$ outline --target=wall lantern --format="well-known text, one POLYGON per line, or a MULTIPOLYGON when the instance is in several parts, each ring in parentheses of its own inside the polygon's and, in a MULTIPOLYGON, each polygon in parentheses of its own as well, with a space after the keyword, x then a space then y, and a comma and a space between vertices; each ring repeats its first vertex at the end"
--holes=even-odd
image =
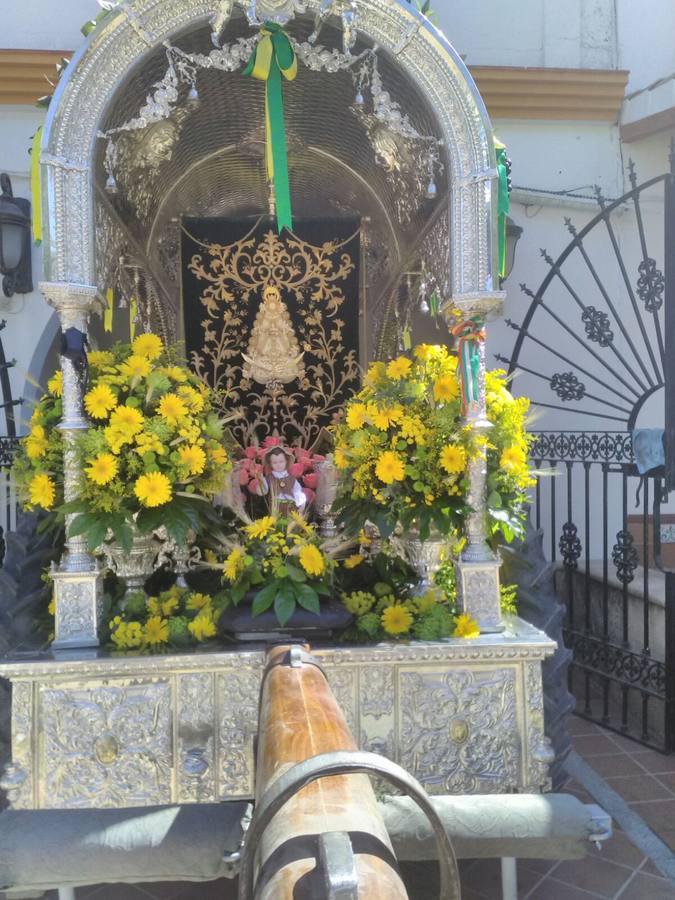
POLYGON ((14 197, 9 176, 4 172, 0 177, 0 274, 4 276, 2 286, 5 297, 11 297, 16 293, 30 293, 33 289, 31 247, 31 205, 29 200, 14 197))
POLYGON ((514 266, 516 249, 517 244, 523 232, 523 228, 515 223, 510 217, 507 217, 506 232, 506 274, 501 280, 501 284, 508 278, 514 266))

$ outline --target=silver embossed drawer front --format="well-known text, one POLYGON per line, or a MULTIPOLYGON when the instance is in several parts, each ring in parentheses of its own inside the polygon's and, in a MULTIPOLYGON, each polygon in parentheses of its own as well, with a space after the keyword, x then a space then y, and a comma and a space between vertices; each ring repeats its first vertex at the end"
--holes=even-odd
POLYGON ((127 807, 172 803, 172 783, 173 745, 170 682, 166 681, 141 684, 112 682, 104 686, 40 686, 38 703, 41 728, 38 766, 40 802, 41 808, 127 807))
POLYGON ((398 672, 399 706, 399 722, 398 751, 400 764, 419 780, 429 793, 446 794, 506 792, 518 788, 521 780, 522 750, 519 726, 516 667, 486 669, 457 667, 435 670, 412 670, 401 667, 398 672))

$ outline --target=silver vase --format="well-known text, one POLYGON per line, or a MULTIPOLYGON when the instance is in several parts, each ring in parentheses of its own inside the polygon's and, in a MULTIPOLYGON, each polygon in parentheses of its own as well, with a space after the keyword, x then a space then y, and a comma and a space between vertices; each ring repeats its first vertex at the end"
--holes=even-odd
POLYGON ((163 543, 152 533, 142 534, 134 529, 134 535, 131 550, 127 552, 117 541, 109 540, 101 545, 100 550, 105 557, 108 565, 126 584, 126 591, 122 603, 123 607, 131 594, 143 589, 145 582, 155 570, 155 562, 163 543))
POLYGON ((436 588, 434 579, 449 550, 449 540, 433 527, 427 540, 421 540, 419 529, 413 527, 406 531, 402 531, 396 539, 404 558, 415 571, 418 576, 419 581, 413 593, 420 595, 436 588))
POLYGON ((336 516, 332 509, 337 496, 339 473, 333 461, 332 453, 314 466, 318 476, 318 481, 315 504, 320 524, 320 535, 325 538, 334 538, 337 534, 336 516))

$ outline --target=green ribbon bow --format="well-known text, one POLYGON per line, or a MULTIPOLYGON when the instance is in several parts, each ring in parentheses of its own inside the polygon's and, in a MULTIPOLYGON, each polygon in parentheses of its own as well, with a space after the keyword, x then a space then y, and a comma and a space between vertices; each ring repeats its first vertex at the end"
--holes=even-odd
POLYGON ((498 226, 499 248, 499 276, 502 278, 506 277, 507 219, 510 208, 510 202, 508 184, 508 175, 506 146, 494 137, 494 142, 496 153, 498 180, 498 226))
POLYGON ((297 72, 297 59, 289 38, 280 25, 272 22, 265 22, 261 29, 261 37, 243 74, 266 82, 266 159, 268 179, 274 183, 276 202, 278 233, 285 227, 292 231, 292 215, 282 89, 282 76, 289 81, 295 80, 297 72))

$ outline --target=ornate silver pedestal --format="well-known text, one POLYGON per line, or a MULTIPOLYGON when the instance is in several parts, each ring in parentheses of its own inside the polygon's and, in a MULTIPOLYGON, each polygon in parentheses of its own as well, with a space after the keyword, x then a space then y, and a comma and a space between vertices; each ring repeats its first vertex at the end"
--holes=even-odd
MULTIPOLYGON (((257 730, 258 698, 265 657, 264 647, 158 656, 109 656, 99 651, 95 659, 76 652, 47 654, 0 664, 0 675, 13 681, 13 756, 2 782, 15 809, 54 808, 127 807, 251 798, 254 792, 254 737, 257 730)), ((515 618, 502 634, 482 635, 476 640, 451 639, 439 642, 314 649, 361 748, 382 753, 410 771, 431 794, 537 792, 547 788, 550 751, 544 735, 541 661, 554 652, 555 644, 538 630, 515 618)))
MULTIPOLYGON (((98 646, 98 625, 101 608, 102 580, 98 565, 88 550, 86 536, 67 537, 63 556, 58 567, 52 570, 55 600, 55 631, 54 648, 98 646)), ((72 359, 61 355, 61 366, 63 377, 63 417, 59 427, 63 431, 66 448, 64 454, 64 495, 66 502, 75 499, 78 493, 78 482, 81 475, 73 447, 76 434, 88 427, 83 405, 84 386, 81 374, 72 359)), ((42 282, 39 286, 47 301, 57 312, 63 333, 73 327, 86 334, 91 312, 102 312, 103 305, 97 289, 88 285, 53 282, 42 282)), ((66 530, 75 516, 71 514, 66 517, 66 530)))

